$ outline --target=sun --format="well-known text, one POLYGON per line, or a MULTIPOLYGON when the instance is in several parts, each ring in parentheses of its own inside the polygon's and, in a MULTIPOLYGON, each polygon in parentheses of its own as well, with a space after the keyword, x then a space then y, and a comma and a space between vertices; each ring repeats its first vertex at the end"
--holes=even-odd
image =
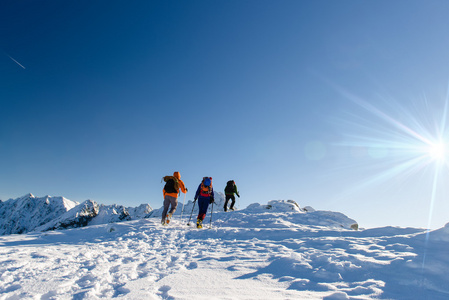
POLYGON ((446 145, 442 142, 437 142, 439 143, 434 143, 430 145, 427 151, 428 151, 428 154, 433 160, 440 161, 444 160, 446 156, 446 145))
POLYGON ((354 188, 360 189, 375 185, 394 186, 395 190, 413 190, 420 195, 426 195, 429 202, 429 212, 427 229, 431 226, 437 200, 442 201, 447 199, 447 180, 449 173, 449 93, 445 96, 431 101, 427 98, 404 100, 402 104, 391 97, 378 97, 373 101, 366 100, 343 89, 339 88, 340 94, 356 105, 345 111, 345 115, 339 119, 337 124, 342 130, 342 139, 337 145, 345 147, 349 150, 351 160, 347 162, 343 161, 346 167, 352 170, 358 168, 366 173, 358 179, 354 188))

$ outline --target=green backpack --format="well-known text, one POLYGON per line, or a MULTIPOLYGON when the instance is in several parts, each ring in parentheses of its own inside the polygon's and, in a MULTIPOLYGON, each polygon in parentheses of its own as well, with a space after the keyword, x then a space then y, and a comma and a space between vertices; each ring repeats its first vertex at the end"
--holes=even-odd
POLYGON ((229 180, 227 183, 226 187, 225 188, 225 194, 234 194, 235 192, 235 182, 233 180, 229 180))

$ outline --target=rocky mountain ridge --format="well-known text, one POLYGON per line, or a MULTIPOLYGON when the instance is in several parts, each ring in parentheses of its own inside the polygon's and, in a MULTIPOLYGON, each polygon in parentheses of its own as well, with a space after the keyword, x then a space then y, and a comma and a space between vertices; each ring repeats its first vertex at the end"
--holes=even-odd
POLYGON ((153 210, 149 204, 143 204, 137 207, 126 207, 119 205, 104 205, 92 200, 87 200, 81 203, 67 199, 63 197, 54 197, 50 196, 40 197, 36 197, 32 193, 19 198, 0 202, 0 235, 17 234, 26 233, 32 231, 42 231, 72 228, 117 222, 143 218, 153 210))

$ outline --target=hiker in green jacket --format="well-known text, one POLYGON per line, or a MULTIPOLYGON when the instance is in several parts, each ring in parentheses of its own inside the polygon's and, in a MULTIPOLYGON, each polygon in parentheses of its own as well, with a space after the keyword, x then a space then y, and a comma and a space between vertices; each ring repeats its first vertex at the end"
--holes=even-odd
POLYGON ((235 180, 229 180, 225 188, 225 198, 224 211, 226 212, 228 208, 227 205, 229 200, 231 199, 232 201, 229 209, 232 210, 234 210, 235 198, 234 194, 236 194, 240 199, 240 196, 238 192, 237 187, 234 181, 235 180))

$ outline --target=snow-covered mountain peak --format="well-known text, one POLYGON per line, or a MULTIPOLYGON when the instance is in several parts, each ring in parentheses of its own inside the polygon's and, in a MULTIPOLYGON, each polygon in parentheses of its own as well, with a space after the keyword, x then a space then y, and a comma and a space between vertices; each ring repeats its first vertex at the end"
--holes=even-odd
POLYGON ((9 199, 8 201, 0 203, 0 235, 8 234, 23 233, 31 231, 40 226, 50 221, 75 207, 78 203, 62 197, 53 197, 49 196, 41 197, 36 197, 30 193, 16 199, 9 199))
POLYGON ((35 196, 31 193, 29 193, 25 195, 21 198, 35 198, 35 196))

